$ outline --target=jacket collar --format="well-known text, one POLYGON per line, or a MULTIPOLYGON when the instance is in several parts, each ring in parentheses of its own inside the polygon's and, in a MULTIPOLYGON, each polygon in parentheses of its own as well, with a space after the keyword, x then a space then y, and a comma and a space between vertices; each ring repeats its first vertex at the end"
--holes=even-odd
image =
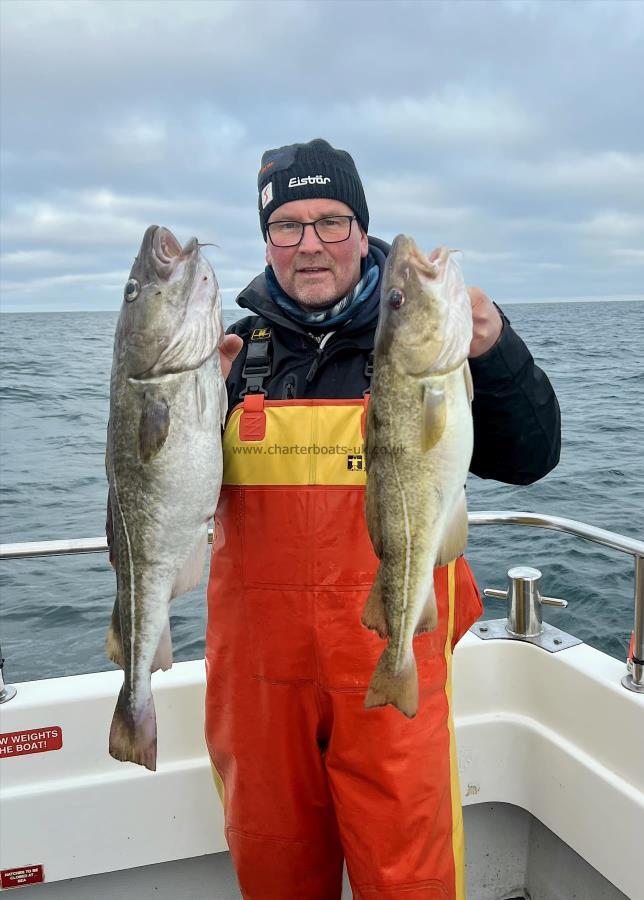
MULTIPOLYGON (((302 334, 308 334, 307 328, 293 321, 284 314, 273 300, 269 292, 264 272, 253 279, 245 289, 241 291, 236 300, 238 306, 248 309, 271 322, 290 330, 302 334)), ((369 248, 380 270, 379 279, 373 292, 379 297, 384 266, 390 247, 385 241, 369 236, 369 248)), ((377 321, 365 316, 366 310, 359 309, 356 316, 339 329, 342 334, 347 335, 374 328, 377 321)))

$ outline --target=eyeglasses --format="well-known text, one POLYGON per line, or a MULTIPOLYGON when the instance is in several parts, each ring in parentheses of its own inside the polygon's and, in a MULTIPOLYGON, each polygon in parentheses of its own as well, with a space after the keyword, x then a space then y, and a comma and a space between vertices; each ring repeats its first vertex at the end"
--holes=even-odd
POLYGON ((313 227, 318 238, 325 243, 334 243, 346 241, 351 234, 352 222, 357 216, 339 215, 327 217, 311 222, 283 221, 272 222, 267 225, 267 230, 271 243, 278 247, 290 247, 298 245, 303 237, 305 228, 308 224, 313 227))

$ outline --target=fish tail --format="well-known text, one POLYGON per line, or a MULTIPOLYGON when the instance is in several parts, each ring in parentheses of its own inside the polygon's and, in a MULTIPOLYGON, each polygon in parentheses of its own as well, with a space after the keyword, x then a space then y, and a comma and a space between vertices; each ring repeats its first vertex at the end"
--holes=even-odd
POLYGON ((133 710, 129 695, 123 686, 119 694, 111 726, 109 740, 109 754, 119 761, 127 761, 142 765, 152 771, 156 771, 157 739, 156 717, 154 703, 151 691, 148 699, 141 710, 133 710))
POLYGON ((392 657, 391 650, 387 647, 381 656, 370 683, 365 700, 365 708, 372 708, 391 704, 406 716, 410 718, 415 717, 418 707, 418 678, 415 657, 412 650, 400 671, 396 673, 392 663, 392 657))

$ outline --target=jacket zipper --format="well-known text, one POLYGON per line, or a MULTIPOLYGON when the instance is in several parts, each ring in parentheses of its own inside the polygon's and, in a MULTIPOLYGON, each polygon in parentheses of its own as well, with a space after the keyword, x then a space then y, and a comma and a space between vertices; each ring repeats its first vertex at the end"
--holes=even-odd
POLYGON ((319 367, 323 351, 330 338, 336 333, 333 330, 325 334, 320 340, 316 351, 316 355, 306 376, 306 381, 310 383, 314 378, 319 367))

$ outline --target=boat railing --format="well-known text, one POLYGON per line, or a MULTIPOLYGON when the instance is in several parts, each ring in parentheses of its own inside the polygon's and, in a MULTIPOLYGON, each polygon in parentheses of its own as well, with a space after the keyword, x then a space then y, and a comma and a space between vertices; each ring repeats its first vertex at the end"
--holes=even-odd
MULTIPOLYGON (((644 691, 644 542, 571 519, 562 517, 524 512, 502 511, 473 511, 468 514, 469 526, 492 525, 514 525, 534 527, 566 533, 630 555, 634 558, 634 613, 632 669, 622 680, 623 687, 640 692, 644 691)), ((0 560, 6 560, 92 553, 108 551, 107 542, 104 537, 82 539, 0 544, 0 560)), ((209 541, 212 541, 212 526, 209 530, 209 541)), ((0 669, 0 691, 2 688, 2 678, 0 669)))

